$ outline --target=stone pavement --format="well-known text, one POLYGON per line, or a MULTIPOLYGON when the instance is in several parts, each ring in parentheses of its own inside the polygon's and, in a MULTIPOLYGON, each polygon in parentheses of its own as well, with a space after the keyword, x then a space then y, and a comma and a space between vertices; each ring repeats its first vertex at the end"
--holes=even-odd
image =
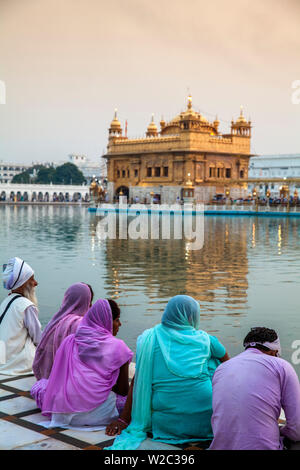
MULTIPOLYGON (((104 430, 100 431, 81 431, 72 429, 58 428, 47 429, 37 423, 48 420, 41 413, 40 409, 37 408, 35 400, 30 395, 31 386, 37 381, 33 375, 21 376, 15 377, 0 375, 0 450, 100 450, 110 445, 115 440, 106 435, 104 430)), ((151 439, 147 439, 139 449, 152 450, 161 450, 188 449, 197 444, 188 444, 179 447, 152 441, 151 439)), ((282 424, 286 421, 282 412, 279 422, 282 424)), ((134 373, 133 367, 130 371, 131 378, 134 373)))
MULTIPOLYGON (((99 431, 81 431, 72 429, 58 428, 47 429, 37 423, 48 420, 41 413, 40 409, 37 408, 35 400, 30 395, 31 386, 37 381, 33 375, 21 376, 15 377, 0 375, 0 450, 100 450, 112 444, 114 440, 105 434, 105 430, 99 431)), ((180 449, 177 447, 161 443, 157 443, 147 439, 143 444, 141 449, 154 450, 158 449, 165 450, 180 449)))

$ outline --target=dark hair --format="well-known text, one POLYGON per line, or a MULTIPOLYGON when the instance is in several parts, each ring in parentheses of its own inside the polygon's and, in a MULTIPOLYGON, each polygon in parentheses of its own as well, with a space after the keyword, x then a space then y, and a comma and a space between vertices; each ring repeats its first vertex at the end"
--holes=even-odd
POLYGON ((94 293, 92 288, 91 285, 90 285, 86 283, 83 284, 85 284, 89 287, 91 294, 91 299, 90 303, 92 304, 93 299, 94 297, 94 293))
MULTIPOLYGON (((263 327, 255 327, 250 329, 250 331, 246 336, 243 342, 244 347, 246 343, 257 342, 263 343, 266 342, 274 342, 278 337, 278 336, 275 330, 263 327)), ((256 345, 257 349, 268 350, 270 349, 266 347, 261 345, 256 345)), ((247 345, 246 350, 248 347, 252 347, 247 345)))
POLYGON ((109 303, 111 308, 113 320, 114 320, 120 316, 120 309, 118 305, 115 301, 111 299, 107 299, 107 300, 109 303))

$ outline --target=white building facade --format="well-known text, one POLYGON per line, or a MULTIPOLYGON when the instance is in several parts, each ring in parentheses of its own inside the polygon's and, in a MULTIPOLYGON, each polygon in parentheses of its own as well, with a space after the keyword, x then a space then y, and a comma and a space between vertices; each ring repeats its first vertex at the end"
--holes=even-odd
POLYGON ((107 176, 106 161, 102 158, 100 158, 99 162, 94 162, 90 160, 84 155, 70 154, 69 157, 69 162, 75 164, 78 168, 83 174, 88 184, 95 178, 99 180, 103 180, 107 176))
POLYGON ((13 202, 19 201, 26 202, 87 202, 90 200, 89 191, 89 185, 54 185, 38 184, 0 183, 0 201, 13 202))
POLYGON ((262 179, 262 183, 252 183, 248 185, 249 192, 252 192, 255 188, 259 196, 265 196, 268 190, 270 191, 271 197, 280 197, 285 187, 291 196, 296 192, 300 193, 300 182, 290 182, 285 183, 285 180, 300 178, 300 154, 280 154, 278 155, 264 155, 250 158, 249 166, 248 177, 258 180, 262 179), (278 182, 274 181, 267 182, 268 179, 278 179, 278 182))
POLYGON ((14 176, 23 172, 27 170, 31 167, 31 165, 12 163, 8 163, 1 161, 0 162, 0 183, 10 183, 14 176))

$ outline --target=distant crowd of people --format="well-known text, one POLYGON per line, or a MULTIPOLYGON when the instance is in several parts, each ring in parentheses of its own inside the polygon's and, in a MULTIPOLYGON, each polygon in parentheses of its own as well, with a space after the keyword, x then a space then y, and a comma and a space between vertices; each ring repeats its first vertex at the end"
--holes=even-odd
POLYGON ((39 319, 35 289, 38 284, 33 270, 28 263, 16 257, 9 260, 3 271, 4 287, 10 292, 0 305, 0 342, 5 345, 5 357, 0 364, 0 375, 14 376, 34 374, 37 380, 30 392, 47 420, 42 424, 47 427, 105 429, 108 436, 116 437, 110 450, 137 450, 147 437, 167 444, 180 445, 191 443, 197 446, 214 450, 232 450, 285 449, 290 441, 300 441, 300 388, 298 376, 291 364, 280 357, 281 351, 279 336, 273 329, 262 327, 252 328, 243 340, 244 351, 230 359, 225 347, 216 337, 202 330, 199 302, 187 295, 177 295, 168 301, 159 324, 143 332, 137 339, 135 374, 130 384, 129 366, 134 354, 123 340, 116 337, 121 325, 121 310, 113 299, 97 299, 94 303, 92 286, 82 282, 71 285, 65 292, 60 309, 42 331, 39 319), (283 408, 287 423, 280 427, 278 423, 283 408))

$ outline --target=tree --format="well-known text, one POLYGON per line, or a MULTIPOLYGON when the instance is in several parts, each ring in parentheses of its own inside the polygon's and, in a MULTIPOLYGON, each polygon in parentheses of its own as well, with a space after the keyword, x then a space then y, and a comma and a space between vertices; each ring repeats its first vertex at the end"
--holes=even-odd
POLYGON ((49 184, 54 181, 56 172, 54 168, 52 167, 49 168, 43 167, 41 168, 40 168, 37 174, 37 176, 34 182, 36 183, 45 184, 49 184))
POLYGON ((50 184, 51 182, 55 184, 81 184, 85 182, 85 178, 82 172, 78 168, 77 166, 71 163, 66 163, 59 166, 55 169, 54 167, 46 167, 43 165, 36 165, 19 174, 14 176, 11 183, 19 183, 28 184, 32 183, 37 184, 50 184))
POLYGON ((77 167, 77 166, 71 163, 66 163, 56 168, 53 182, 57 184, 81 184, 85 182, 85 178, 83 174, 77 167))
POLYGON ((40 169, 45 168, 47 168, 42 165, 38 164, 29 168, 23 172, 16 175, 12 178, 12 183, 17 183, 26 184, 35 183, 36 181, 35 173, 39 171, 40 169))
POLYGON ((30 173, 29 175, 30 171, 31 170, 27 170, 23 172, 18 174, 13 177, 11 182, 14 183, 29 184, 33 181, 31 181, 30 173))

